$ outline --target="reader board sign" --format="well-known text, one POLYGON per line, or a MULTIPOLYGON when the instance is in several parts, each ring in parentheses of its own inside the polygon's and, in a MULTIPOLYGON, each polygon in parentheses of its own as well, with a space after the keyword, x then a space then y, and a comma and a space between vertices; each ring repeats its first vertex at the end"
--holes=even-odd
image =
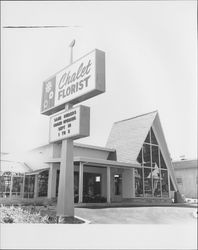
POLYGON ((70 65, 43 82, 43 86, 41 106, 41 113, 46 115, 50 115, 64 109, 66 103, 70 103, 73 105, 80 102, 102 93, 105 92, 105 53, 102 51, 96 49, 83 57, 79 59, 70 65))
POLYGON ((50 125, 49 142, 53 142, 58 141, 69 138, 76 139, 78 139, 84 137, 89 136, 90 132, 90 108, 86 106, 81 105, 74 108, 70 109, 66 111, 59 112, 59 113, 50 117, 50 125))

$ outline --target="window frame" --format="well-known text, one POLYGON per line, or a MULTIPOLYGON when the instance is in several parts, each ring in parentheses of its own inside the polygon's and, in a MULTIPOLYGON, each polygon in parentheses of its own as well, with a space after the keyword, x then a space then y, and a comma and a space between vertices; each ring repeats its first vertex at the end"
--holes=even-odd
MULTIPOLYGON (((166 172, 167 179, 166 184, 168 187, 168 197, 170 197, 170 180, 169 182, 170 175, 161 149, 159 144, 152 143, 152 141, 156 141, 158 143, 157 139, 154 132, 153 128, 151 127, 142 146, 139 152, 137 159, 137 161, 141 164, 142 168, 143 176, 142 174, 143 182, 143 197, 147 197, 145 193, 145 168, 150 168, 151 170, 151 181, 152 193, 151 197, 154 198, 161 198, 166 197, 163 195, 162 188, 163 188, 162 181, 163 183, 162 176, 162 171, 165 172, 166 172), (160 194, 159 196, 155 196, 154 191, 154 185, 153 181, 154 179, 152 173, 153 172, 155 168, 152 163, 156 163, 159 169, 160 192, 160 194), (146 165, 148 166, 145 165, 144 156, 145 151, 144 149, 145 145, 149 146, 150 156, 150 166, 146 165), (158 152, 157 155, 157 162, 156 160, 153 162, 154 159, 153 148, 156 147, 158 152), (155 137, 153 140, 151 137, 151 129, 155 137), (163 168, 161 164, 165 164, 164 165, 165 168, 163 168), (148 142, 148 135, 149 133, 149 141, 151 142, 148 142), (141 156, 140 158, 140 154, 141 152, 141 156)), ((140 197, 142 197, 141 194, 138 196, 137 195, 135 189, 135 197, 140 197)))

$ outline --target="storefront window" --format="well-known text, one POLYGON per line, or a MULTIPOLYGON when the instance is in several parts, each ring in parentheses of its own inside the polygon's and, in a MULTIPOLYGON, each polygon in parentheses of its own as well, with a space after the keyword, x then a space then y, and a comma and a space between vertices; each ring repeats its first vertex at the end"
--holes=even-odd
POLYGON ((86 196, 90 196, 101 195, 101 182, 96 181, 96 177, 100 176, 100 174, 90 173, 84 173, 83 176, 83 194, 86 196))
POLYGON ((23 177, 17 176, 13 176, 12 192, 12 196, 20 196, 22 192, 23 184, 23 177))
POLYGON ((140 169, 135 169, 135 193, 136 197, 142 197, 140 196, 151 197, 161 197, 161 195, 164 197, 168 197, 169 193, 168 182, 168 174, 166 164, 160 149, 156 138, 152 128, 148 134, 136 160, 141 164, 143 171, 143 175, 140 169), (142 184, 143 178, 144 180, 142 184))
POLYGON ((161 170, 162 182, 162 196, 164 197, 168 197, 169 193, 168 182, 168 174, 167 170, 161 170))
POLYGON ((4 197, 5 198, 10 196, 11 179, 11 172, 5 172, 1 173, 2 175, 0 177, 0 197, 4 197))
POLYGON ((148 144, 144 144, 143 147, 143 160, 144 166, 151 167, 151 158, 150 145, 148 144))
POLYGON ((0 197, 4 197, 4 198, 12 196, 18 196, 22 195, 23 187, 24 174, 20 173, 10 172, 1 172, 0 179, 0 197), (10 190, 11 189, 13 190, 10 190))
POLYGON ((101 194, 101 174, 84 172, 83 175, 83 202, 88 203, 106 202, 106 198, 102 197, 101 194))
POLYGON ((167 169, 164 159, 160 150, 160 162, 161 168, 166 169, 167 169))
POLYGON ((143 197, 143 169, 137 168, 139 169, 135 169, 135 196, 138 197, 143 197))
POLYGON ((148 133, 146 138, 145 141, 146 143, 150 143, 150 130, 149 133, 148 133))
POLYGON ((156 197, 161 197, 161 189, 160 180, 161 182, 160 174, 160 170, 157 164, 155 162, 155 165, 153 169, 152 168, 152 173, 153 189, 153 195, 156 197))
POLYGON ((152 181, 151 168, 144 168, 144 185, 145 193, 145 197, 151 197, 152 195, 152 181))
POLYGON ((151 149, 152 147, 152 167, 155 167, 156 164, 159 168, 159 155, 158 148, 159 150, 158 146, 156 146, 152 145, 151 149))
POLYGON ((47 170, 45 171, 44 171, 40 173, 39 172, 38 179, 38 196, 41 197, 45 197, 47 196, 48 188, 48 179, 49 171, 47 170))
POLYGON ((24 194, 24 198, 33 198, 34 196, 34 191, 35 179, 35 175, 26 175, 25 177, 25 181, 24 194))

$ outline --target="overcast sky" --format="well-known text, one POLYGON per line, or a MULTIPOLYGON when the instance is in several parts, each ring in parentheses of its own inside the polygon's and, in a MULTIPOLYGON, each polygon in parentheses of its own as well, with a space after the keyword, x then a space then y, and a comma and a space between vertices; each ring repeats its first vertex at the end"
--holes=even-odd
POLYGON ((48 143, 49 127, 49 117, 40 114, 42 82, 55 73, 66 66, 69 62, 69 44, 75 37, 76 43, 74 50, 74 60, 96 48, 106 52, 106 92, 82 103, 91 107, 91 136, 77 141, 79 142, 101 146, 105 146, 113 122, 156 110, 158 110, 169 150, 173 159, 178 159, 182 154, 189 158, 195 158, 197 150, 197 71, 196 1, 149 1, 103 2, 57 2, 53 1, 47 2, 35 2, 31 1, 13 2, 1 2, 2 7, 1 33, 1 109, 1 151, 6 152, 24 151, 48 143), (23 25, 67 25, 67 28, 42 29, 6 29, 2 27, 10 25, 14 26, 23 25))

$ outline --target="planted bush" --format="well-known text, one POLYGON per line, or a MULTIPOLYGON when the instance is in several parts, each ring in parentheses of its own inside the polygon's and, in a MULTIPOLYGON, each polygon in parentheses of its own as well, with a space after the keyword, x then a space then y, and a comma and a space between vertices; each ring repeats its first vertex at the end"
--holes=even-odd
POLYGON ((49 217, 47 216, 41 216, 41 214, 37 212, 33 212, 30 210, 24 209, 20 207, 13 207, 15 206, 6 207, 2 205, 1 204, 0 211, 0 223, 42 223, 46 224, 51 222, 49 222, 49 217))

